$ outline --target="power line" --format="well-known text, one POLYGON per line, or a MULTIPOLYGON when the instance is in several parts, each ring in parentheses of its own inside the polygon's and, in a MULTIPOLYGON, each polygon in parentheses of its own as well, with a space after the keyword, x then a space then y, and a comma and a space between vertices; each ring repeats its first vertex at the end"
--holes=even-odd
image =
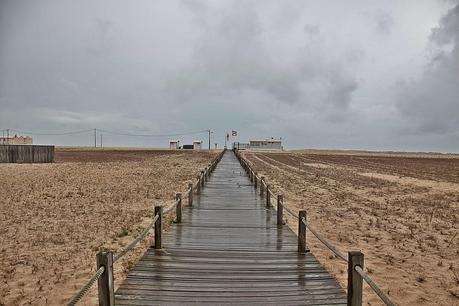
POLYGON ((5 129, 1 130, 3 134, 5 131, 9 132, 9 131, 20 134, 27 134, 35 136, 60 136, 73 135, 87 133, 94 133, 95 140, 97 132, 103 132, 107 134, 132 137, 167 137, 180 136, 200 134, 209 132, 211 130, 199 130, 195 131, 174 133, 156 134, 139 134, 131 132, 123 131, 115 131, 103 129, 90 129, 70 131, 60 132, 41 132, 27 131, 12 129, 5 129))
POLYGON ((110 134, 123 136, 142 137, 163 137, 180 136, 198 134, 205 133, 209 131, 207 130, 203 130, 187 132, 178 133, 164 134, 138 134, 123 132, 112 131, 103 129, 98 129, 98 131, 99 131, 110 134))
POLYGON ((72 131, 55 133, 37 132, 25 131, 12 129, 9 131, 14 131, 14 132, 22 134, 26 134, 42 136, 60 136, 77 134, 88 133, 93 131, 93 129, 84 130, 72 131))

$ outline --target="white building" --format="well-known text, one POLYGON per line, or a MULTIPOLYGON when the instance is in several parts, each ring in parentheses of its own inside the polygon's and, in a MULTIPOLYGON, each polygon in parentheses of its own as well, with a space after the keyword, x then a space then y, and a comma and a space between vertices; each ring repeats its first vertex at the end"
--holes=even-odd
POLYGON ((254 150, 283 150, 282 144, 282 140, 281 138, 277 139, 271 138, 269 139, 257 139, 249 140, 249 143, 243 143, 237 142, 233 143, 233 148, 240 150, 247 150, 245 149, 254 150))
POLYGON ((202 148, 202 141, 198 140, 194 140, 196 141, 193 141, 193 149, 196 150, 201 150, 202 148))
POLYGON ((179 140, 170 140, 170 149, 173 150, 179 149, 179 140))
POLYGON ((282 150, 282 143, 281 139, 276 139, 272 138, 270 139, 259 139, 249 140, 249 148, 252 149, 257 149, 276 150, 282 150))
POLYGON ((32 137, 26 136, 16 136, 18 135, 10 136, 3 136, 3 138, 0 134, 0 144, 20 145, 27 144, 33 144, 33 140, 32 137))

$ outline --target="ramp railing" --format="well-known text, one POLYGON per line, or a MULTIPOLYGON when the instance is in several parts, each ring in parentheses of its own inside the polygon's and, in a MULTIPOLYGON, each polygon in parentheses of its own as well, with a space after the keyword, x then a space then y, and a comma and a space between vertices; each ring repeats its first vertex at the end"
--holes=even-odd
MULTIPOLYGON (((391 306, 395 305, 388 296, 370 277, 364 270, 364 254, 359 251, 349 251, 347 257, 335 246, 322 236, 318 232, 307 220, 307 210, 300 210, 297 214, 286 206, 283 195, 279 194, 277 197, 277 225, 280 227, 285 224, 283 214, 284 210, 294 217, 298 222, 298 253, 305 253, 309 252, 307 246, 306 235, 307 229, 332 252, 340 259, 348 263, 347 305, 352 306, 361 306, 363 297, 363 279, 370 287, 386 305, 391 306)), ((259 176, 252 166, 242 155, 236 148, 233 151, 248 175, 255 188, 259 187, 260 195, 265 197, 267 210, 272 207, 271 198, 276 198, 276 194, 272 190, 272 189, 263 176, 259 176)))
MULTIPOLYGON (((98 301, 100 306, 112 306, 115 304, 114 289, 114 283, 113 264, 134 248, 138 243, 144 239, 154 226, 154 239, 153 248, 158 249, 162 249, 162 225, 164 217, 175 210, 175 218, 174 222, 178 223, 182 223, 182 193, 177 193, 173 204, 165 209, 163 206, 154 206, 154 212, 151 223, 141 232, 139 236, 126 246, 120 250, 115 255, 110 251, 101 251, 96 254, 96 261, 97 269, 95 273, 77 293, 72 298, 67 305, 70 306, 76 305, 87 293, 92 286, 97 282, 98 284, 98 301)), ((193 194, 199 194, 225 152, 227 150, 223 150, 200 173, 195 183, 189 183, 188 188, 184 193, 188 199, 188 205, 193 206, 193 194)))

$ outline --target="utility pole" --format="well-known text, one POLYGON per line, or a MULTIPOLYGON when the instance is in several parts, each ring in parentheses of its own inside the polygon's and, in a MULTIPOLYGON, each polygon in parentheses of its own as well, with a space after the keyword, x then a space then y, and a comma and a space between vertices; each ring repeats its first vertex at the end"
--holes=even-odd
POLYGON ((9 144, 9 129, 5 130, 7 131, 7 144, 9 144))
POLYGON ((210 151, 211 148, 211 131, 209 128, 208 133, 208 147, 210 151))
POLYGON ((100 146, 102 149, 103 145, 103 135, 101 132, 100 137, 100 146))
POLYGON ((97 131, 95 127, 94 132, 94 146, 96 149, 97 145, 97 131))

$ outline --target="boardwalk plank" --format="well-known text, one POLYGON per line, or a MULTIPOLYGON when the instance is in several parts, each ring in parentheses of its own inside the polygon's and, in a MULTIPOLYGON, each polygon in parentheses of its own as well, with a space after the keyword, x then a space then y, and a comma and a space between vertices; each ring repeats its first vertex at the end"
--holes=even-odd
POLYGON ((265 202, 254 188, 232 152, 227 152, 206 184, 200 195, 196 196, 192 207, 184 206, 182 210, 182 223, 172 225, 168 232, 163 234, 164 248, 160 250, 149 249, 119 287, 115 295, 117 305, 172 305, 177 304, 286 305, 346 305, 346 297, 343 290, 312 254, 297 254, 297 236, 287 227, 278 228, 276 224, 276 215, 274 210, 265 208, 265 202))

